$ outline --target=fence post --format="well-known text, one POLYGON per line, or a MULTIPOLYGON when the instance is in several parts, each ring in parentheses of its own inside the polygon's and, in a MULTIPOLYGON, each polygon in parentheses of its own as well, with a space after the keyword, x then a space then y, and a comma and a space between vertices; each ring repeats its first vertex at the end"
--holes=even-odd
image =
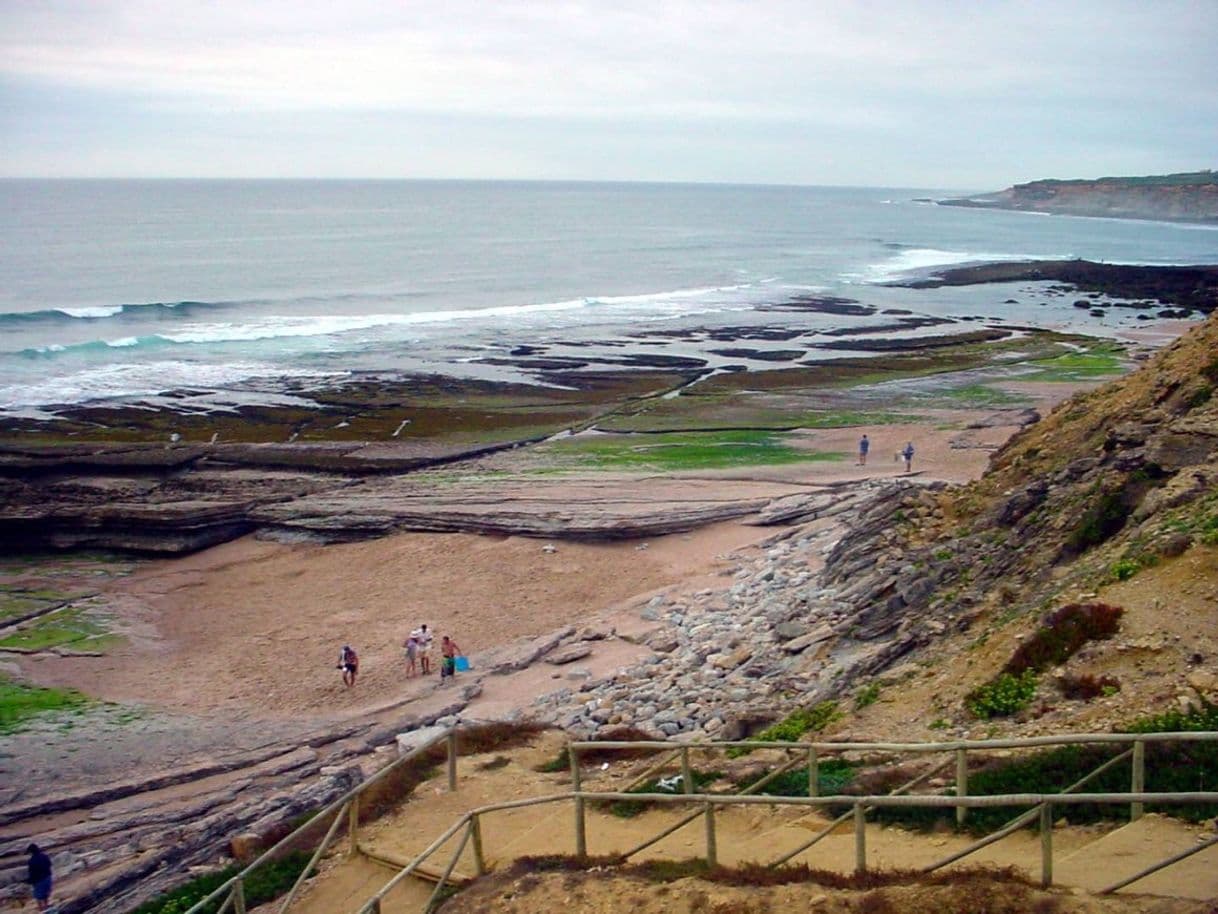
POLYGON ((457 788, 457 756, 456 733, 455 729, 449 729, 447 736, 447 760, 448 790, 453 793, 457 788))
POLYGON ((243 880, 239 878, 233 883, 232 893, 234 914, 246 914, 246 909, 243 880))
POLYGON ((717 842, 716 838, 714 804, 707 802, 705 810, 706 852, 708 867, 713 868, 717 867, 717 842))
POLYGON ((688 747, 683 747, 681 753, 682 782, 684 794, 692 794, 694 791, 694 786, 689 756, 689 751, 688 747))
POLYGON ((482 834, 479 815, 476 812, 471 819, 471 828, 473 844, 473 850, 475 861, 476 875, 481 876, 486 875, 486 869, 482 838, 482 834))
MULTIPOLYGON (((968 797, 968 778, 967 755, 966 750, 959 747, 956 751, 956 797, 968 797)), ((967 817, 967 806, 956 806, 956 821, 958 826, 963 826, 967 817)))
POLYGON ((358 853, 358 831, 360 811, 360 794, 356 793, 351 799, 348 809, 348 834, 349 855, 354 855, 358 853))
POLYGON ((578 752, 574 745, 569 743, 568 751, 574 796, 575 812, 575 834, 576 856, 583 857, 587 855, 584 801, 582 796, 581 777, 578 752))
POLYGON ((1046 888, 1052 885, 1053 877, 1052 844, 1053 812, 1052 803, 1044 802, 1041 808, 1040 817, 1041 856, 1042 869, 1041 876, 1041 885, 1046 888))
MULTIPOLYGON (((1136 740, 1133 747, 1132 766, 1131 793, 1140 793, 1144 791, 1145 783, 1145 740, 1136 740)), ((1141 818, 1144 812, 1144 804, 1140 802, 1132 802, 1130 806, 1130 821, 1135 821, 1141 818)))
POLYGON ((815 746, 809 746, 808 751, 808 797, 815 797, 819 796, 819 774, 818 755, 815 746))
POLYGON ((855 839, 856 873, 863 874, 866 870, 866 857, 865 818, 866 812, 864 806, 860 803, 855 803, 853 810, 855 839))

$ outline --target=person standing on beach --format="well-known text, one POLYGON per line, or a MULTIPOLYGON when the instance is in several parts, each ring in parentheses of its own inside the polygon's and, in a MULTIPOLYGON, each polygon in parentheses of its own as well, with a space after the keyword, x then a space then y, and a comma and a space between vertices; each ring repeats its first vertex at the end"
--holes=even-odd
POLYGON ((405 641, 403 645, 405 652, 407 667, 407 677, 410 678, 416 676, 418 671, 417 666, 418 641, 412 633, 405 641))
POLYGON ((447 679, 455 676, 456 668, 456 659, 461 653, 459 646, 448 635, 442 637, 441 652, 442 656, 441 677, 442 685, 447 679))
POLYGON ((858 466, 865 466, 870 444, 867 434, 863 434, 858 445, 858 466))
POLYGON ((915 451, 914 447, 911 442, 907 442, 905 446, 900 453, 905 462, 905 472, 910 473, 912 469, 912 461, 915 451))
POLYGON ((53 881, 52 876, 52 863, 48 855, 40 849, 37 844, 31 843, 26 849, 29 856, 27 867, 27 882, 32 886, 32 893, 38 909, 43 911, 48 910, 53 881))
POLYGON ((348 688, 354 686, 358 674, 359 664, 358 656, 353 648, 344 644, 340 651, 338 667, 342 672, 343 682, 348 688))
POLYGON ((430 673, 430 653, 432 645, 433 637, 425 622, 411 632, 411 636, 416 640, 418 659, 421 674, 426 675, 430 673))

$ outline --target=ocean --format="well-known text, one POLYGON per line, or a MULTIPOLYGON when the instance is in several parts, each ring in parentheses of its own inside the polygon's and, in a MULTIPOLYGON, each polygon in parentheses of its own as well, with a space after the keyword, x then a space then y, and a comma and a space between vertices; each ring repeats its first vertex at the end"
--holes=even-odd
POLYGON ((813 351, 819 334, 845 327, 887 333, 894 309, 929 317, 1046 326, 1105 336, 1133 323, 1135 313, 1113 308, 1100 317, 1028 290, 1013 297, 1009 286, 913 291, 883 284, 934 267, 995 260, 1075 257, 1121 263, 1218 263, 1218 227, 950 208, 927 202, 960 190, 532 182, 216 180, 2 180, 0 193, 0 415, 53 415, 55 407, 101 401, 171 404, 163 395, 191 390, 191 408, 228 408, 248 402, 271 402, 361 372, 425 372, 494 379, 529 379, 529 369, 511 363, 512 353, 541 351, 557 357, 665 343, 666 351, 715 364, 716 357, 694 331, 773 326, 800 327, 813 351), (863 302, 858 314, 802 313, 782 306, 806 296, 835 296, 863 302))

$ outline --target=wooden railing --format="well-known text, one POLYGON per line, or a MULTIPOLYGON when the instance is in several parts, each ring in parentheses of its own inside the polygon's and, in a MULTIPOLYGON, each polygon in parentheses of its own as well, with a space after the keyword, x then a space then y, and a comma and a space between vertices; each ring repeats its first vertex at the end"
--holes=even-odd
POLYGON ((251 872, 282 853, 327 816, 335 814, 328 830, 309 861, 279 907, 280 914, 284 914, 295 899, 305 879, 333 841, 343 820, 348 823, 349 852, 357 852, 361 795, 443 740, 447 745, 447 777, 449 791, 457 789, 457 758, 456 731, 450 729, 424 742, 335 800, 260 855, 256 859, 187 910, 184 914, 197 914, 206 906, 227 895, 217 914, 246 914, 245 881, 251 872))
MULTIPOLYGON (((587 803, 622 801, 694 805, 697 809, 646 842, 617 857, 624 860, 700 817, 704 820, 706 861, 711 867, 718 864, 717 808, 756 804, 819 808, 845 805, 850 809, 812 840, 776 859, 771 865, 779 865, 806 851, 836 825, 853 818, 856 872, 867 870, 866 817, 871 808, 955 808, 958 822, 964 822, 969 808, 1029 807, 1001 829, 960 852, 925 868, 926 872, 947 865, 1038 819, 1041 841, 1041 883, 1046 886, 1053 884, 1053 816, 1055 808, 1084 804, 1129 805, 1131 820, 1141 816, 1146 804, 1218 804, 1218 791, 1174 792, 1145 792, 1145 745, 1160 742, 1218 742, 1218 732, 1183 732, 1135 734, 1084 734, 995 740, 916 743, 689 742, 676 747, 665 741, 603 741, 570 743, 572 791, 481 807, 466 813, 359 908, 359 914, 380 914, 382 900, 453 837, 463 833, 424 910, 430 911, 471 841, 477 875, 488 871, 483 846, 483 823, 493 812, 570 801, 574 811, 572 848, 577 857, 587 856, 587 803), (1131 746, 1058 794, 968 795, 968 753, 997 749, 1017 749, 1080 744, 1111 744, 1131 746), (818 796, 818 767, 825 754, 842 752, 951 753, 951 758, 883 796, 818 796), (695 794, 691 752, 722 751, 731 748, 784 750, 797 756, 740 794, 695 794), (585 752, 612 750, 654 749, 668 753, 621 792, 584 791, 579 756, 585 752), (808 797, 756 795, 762 785, 806 760, 808 767, 808 797), (1102 772, 1127 759, 1132 761, 1131 787, 1128 793, 1075 793, 1102 772), (682 776, 683 793, 635 793, 630 790, 677 763, 682 776), (954 761, 956 769, 955 796, 906 793, 954 761)), ((1101 890, 1111 893, 1217 843, 1216 836, 1101 890)))

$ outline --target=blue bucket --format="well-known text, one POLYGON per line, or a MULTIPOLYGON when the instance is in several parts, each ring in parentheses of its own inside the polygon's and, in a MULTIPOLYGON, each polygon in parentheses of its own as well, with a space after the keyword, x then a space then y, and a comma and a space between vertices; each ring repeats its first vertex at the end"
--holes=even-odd
POLYGON ((464 656, 457 656, 455 659, 455 670, 459 672, 469 671, 470 665, 468 658, 464 656))

